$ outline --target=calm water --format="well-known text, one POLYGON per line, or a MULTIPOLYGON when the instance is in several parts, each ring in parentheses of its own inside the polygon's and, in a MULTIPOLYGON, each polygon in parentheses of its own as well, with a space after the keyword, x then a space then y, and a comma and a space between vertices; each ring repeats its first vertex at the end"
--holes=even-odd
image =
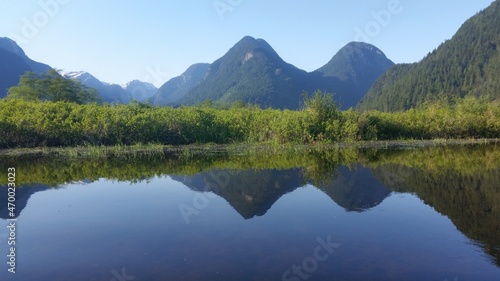
POLYGON ((16 274, 8 273, 8 219, 6 187, 2 187, 0 245, 1 261, 0 280, 117 280, 351 280, 500 280, 500 169, 497 146, 484 146, 477 148, 424 149, 411 151, 376 151, 353 156, 364 160, 347 161, 345 156, 333 159, 336 154, 306 155, 296 157, 270 156, 259 162, 259 157, 225 157, 182 160, 142 158, 91 161, 11 160, 4 162, 2 168, 17 165, 17 181, 24 185, 16 191, 16 274), (279 164, 287 161, 297 163, 293 165, 279 164))

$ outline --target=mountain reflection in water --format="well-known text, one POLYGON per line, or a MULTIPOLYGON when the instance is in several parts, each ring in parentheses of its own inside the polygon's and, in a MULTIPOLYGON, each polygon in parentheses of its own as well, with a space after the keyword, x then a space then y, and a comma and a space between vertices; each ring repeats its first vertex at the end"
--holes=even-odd
MULTIPOLYGON (((207 194, 212 193, 226 201, 244 220, 250 222, 260 218, 277 216, 273 209, 282 209, 285 203, 291 206, 297 204, 283 198, 300 193, 306 203, 310 195, 316 198, 321 192, 330 204, 311 202, 310 208, 315 210, 317 217, 323 217, 322 211, 336 206, 353 215, 372 211, 383 212, 384 201, 396 194, 414 194, 437 212, 447 217, 459 231, 470 239, 470 245, 482 251, 496 268, 495 272, 491 271, 488 276, 500 276, 500 159, 500 151, 493 145, 475 147, 441 147, 406 150, 385 150, 334 152, 330 153, 310 152, 296 157, 279 155, 263 157, 247 157, 244 165, 241 156, 221 154, 197 158, 140 156, 129 159, 85 159, 77 161, 69 159, 40 159, 36 161, 10 160, 0 163, 4 166, 16 165, 21 187, 17 189, 16 214, 23 221, 24 210, 29 209, 30 199, 50 190, 58 192, 65 190, 68 182, 85 182, 90 186, 106 178, 116 182, 127 182, 147 187, 151 181, 155 182, 165 177, 187 188, 196 194, 207 194), (315 188, 318 192, 313 195, 311 188, 315 188), (57 171, 59 175, 51 176, 57 171)), ((377 231, 405 227, 406 223, 399 225, 379 225, 377 231)), ((8 217, 7 205, 1 204, 0 209, 0 218, 5 221, 8 217)), ((7 189, 5 185, 0 193, 0 202, 7 202, 7 189)), ((328 270, 324 269, 316 276, 329 276, 328 270)), ((480 275, 470 274, 470 278, 481 280, 480 275)), ((335 266, 331 268, 337 272, 345 272, 335 266)), ((429 273, 418 276, 436 277, 429 273)), ((301 210, 293 210, 297 217, 301 210)), ((286 242, 288 238, 284 238, 278 245, 286 242)), ((144 208, 148 208, 148 202, 144 202, 144 208)), ((276 223, 279 217, 271 219, 276 223)), ((347 274, 344 280, 351 280, 347 274)), ((344 249, 348 249, 348 245, 343 244, 344 249)), ((382 272, 381 276, 391 276, 382 272)), ((290 259, 289 255, 282 260, 290 259)))

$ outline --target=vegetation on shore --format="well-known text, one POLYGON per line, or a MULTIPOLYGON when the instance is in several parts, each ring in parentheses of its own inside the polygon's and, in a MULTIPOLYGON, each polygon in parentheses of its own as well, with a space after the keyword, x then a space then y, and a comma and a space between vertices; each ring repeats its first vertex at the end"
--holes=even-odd
MULTIPOLYGON (((378 147, 356 147, 352 146, 339 148, 332 146, 274 147, 256 146, 241 150, 238 146, 210 146, 206 147, 198 146, 196 150, 189 149, 179 150, 171 149, 120 153, 116 150, 105 157, 57 157, 26 154, 18 155, 6 155, 0 158, 0 167, 8 167, 15 166, 18 173, 18 185, 40 183, 52 186, 85 179, 93 181, 102 178, 106 178, 121 181, 137 181, 163 175, 192 175, 204 171, 215 169, 244 170, 276 169, 281 170, 302 168, 306 177, 315 183, 335 178, 336 169, 341 165, 354 166, 360 164, 375 169, 381 166, 403 166, 413 169, 423 169, 435 175, 444 175, 451 171, 455 171, 465 176, 500 168, 500 151, 496 142, 492 144, 448 145, 427 146, 411 149, 387 149, 378 147)), ((0 184, 6 184, 6 177, 0 184)))
POLYGON ((495 103, 490 103, 474 98, 457 99, 452 104, 439 102, 402 112, 389 113, 376 111, 359 112, 354 110, 340 111, 330 95, 317 92, 310 97, 305 95, 303 109, 298 111, 270 109, 263 109, 238 103, 228 106, 215 105, 208 101, 199 106, 173 108, 169 107, 154 107, 148 104, 134 103, 127 105, 117 105, 90 103, 81 104, 65 101, 36 100, 10 97, 0 101, 0 148, 68 147, 155 144, 167 145, 253 143, 288 144, 301 144, 330 143, 375 140, 487 138, 496 138, 500 136, 500 106, 495 103))

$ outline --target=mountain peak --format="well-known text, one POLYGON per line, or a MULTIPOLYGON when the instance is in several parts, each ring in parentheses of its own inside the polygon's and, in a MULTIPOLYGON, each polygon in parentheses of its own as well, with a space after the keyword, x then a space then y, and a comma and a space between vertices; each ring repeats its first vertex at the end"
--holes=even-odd
POLYGON ((276 52, 264 39, 256 38, 249 36, 245 36, 232 47, 227 53, 236 53, 242 57, 240 61, 245 62, 255 55, 256 52, 260 52, 264 53, 268 56, 271 56, 275 58, 279 58, 279 56, 276 52))
POLYGON ((375 46, 371 44, 363 42, 356 42, 354 41, 349 43, 340 50, 340 52, 350 52, 348 51, 355 52, 370 53, 378 55, 382 57, 386 58, 385 54, 378 48, 375 46))
MULTIPOLYGON (((349 79, 357 78, 359 75, 368 76, 374 76, 370 74, 370 71, 367 72, 367 68, 372 68, 383 69, 383 73, 394 64, 391 60, 389 60, 383 52, 373 45, 362 42, 350 42, 338 51, 328 63, 316 71, 321 73, 326 77, 337 77, 343 81, 349 79)), ((382 73, 377 73, 375 76, 378 76, 382 73)))
POLYGON ((10 52, 16 55, 21 58, 28 64, 32 71, 40 73, 46 73, 51 67, 45 64, 34 61, 27 56, 23 50, 16 42, 9 38, 5 37, 0 37, 0 48, 10 52))
POLYGON ((137 87, 141 87, 149 90, 152 89, 158 90, 157 89, 157 87, 152 84, 152 83, 140 81, 140 80, 135 79, 123 85, 120 86, 125 90, 137 87))
POLYGON ((0 37, 0 48, 4 49, 13 53, 21 57, 27 56, 25 54, 25 53, 21 47, 13 40, 9 38, 5 37, 0 37))
POLYGON ((373 45, 361 42, 350 42, 338 51, 329 62, 314 72, 316 78, 326 81, 326 88, 335 90, 336 94, 340 95, 339 100, 341 108, 345 109, 356 106, 356 105, 366 93, 377 78, 388 70, 394 63, 386 57, 382 51, 373 45), (333 86, 339 83, 344 84, 344 87, 333 86))
POLYGON ((87 87, 94 88, 99 94, 105 102, 120 103, 128 103, 131 99, 131 95, 118 85, 109 83, 103 82, 91 74, 85 71, 69 71, 59 70, 58 72, 64 77, 68 79, 76 80, 80 82, 87 87))
POLYGON ((91 87, 96 87, 100 85, 100 84, 109 85, 109 83, 103 82, 101 81, 91 74, 85 71, 72 71, 58 70, 59 74, 68 79, 78 80, 84 84, 91 87))
POLYGON ((207 99, 230 104, 236 101, 247 103, 258 104, 263 107, 288 108, 298 108, 301 93, 306 90, 306 80, 307 73, 285 62, 264 39, 256 39, 250 36, 245 36, 232 47, 225 55, 213 62, 202 80, 178 102, 185 104, 195 104, 207 99))
POLYGON ((158 90, 158 88, 152 84, 147 82, 145 82, 138 80, 133 80, 124 85, 120 86, 124 91, 130 95, 131 99, 141 102, 144 102, 156 94, 158 90))

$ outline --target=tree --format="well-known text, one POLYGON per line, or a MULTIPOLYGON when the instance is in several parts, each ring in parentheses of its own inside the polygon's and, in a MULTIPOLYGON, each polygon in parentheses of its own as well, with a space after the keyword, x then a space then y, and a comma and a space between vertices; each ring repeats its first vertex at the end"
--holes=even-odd
POLYGON ((333 95, 329 93, 324 93, 318 90, 311 97, 306 93, 303 94, 303 107, 306 111, 310 111, 316 114, 320 121, 325 121, 333 119, 338 119, 341 114, 339 108, 337 104, 333 99, 333 95))
POLYGON ((309 131, 310 135, 314 140, 325 141, 325 140, 332 141, 339 140, 341 136, 342 114, 332 96, 332 94, 322 92, 318 90, 311 97, 305 92, 303 96, 303 103, 305 112, 309 115, 310 121, 309 131))
POLYGON ((78 81, 67 79, 59 75, 55 70, 51 69, 45 74, 39 74, 32 72, 27 72, 21 76, 20 81, 18 86, 14 86, 8 89, 8 98, 17 98, 30 100, 66 101, 81 104, 92 102, 100 102, 100 98, 95 89, 87 87, 78 81))

